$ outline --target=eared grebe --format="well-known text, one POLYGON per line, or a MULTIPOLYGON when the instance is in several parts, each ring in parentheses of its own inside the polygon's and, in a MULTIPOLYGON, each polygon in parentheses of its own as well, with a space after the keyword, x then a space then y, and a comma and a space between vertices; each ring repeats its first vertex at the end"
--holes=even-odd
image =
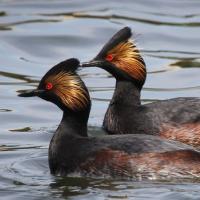
POLYGON ((58 64, 48 71, 41 81, 36 89, 23 92, 18 96, 26 97, 37 96, 43 99, 51 102, 57 105, 63 112, 63 116, 61 122, 51 140, 49 148, 49 164, 51 173, 61 175, 77 175, 108 177, 120 178, 149 179, 156 178, 160 179, 177 178, 192 178, 200 176, 200 153, 187 145, 172 141, 169 141, 156 136, 144 135, 108 135, 100 137, 88 137, 87 132, 87 125, 91 104, 88 90, 76 72, 76 70, 79 65, 79 61, 75 59, 69 59, 58 64))
POLYGON ((88 62, 82 63, 83 68, 84 67, 96 66, 104 69, 113 75, 116 79, 116 84, 115 91, 104 118, 103 127, 110 134, 146 134, 159 135, 165 138, 169 138, 174 140, 178 140, 182 142, 196 146, 200 146, 200 98, 176 98, 167 100, 157 101, 149 104, 141 105, 140 93, 146 78, 146 70, 145 63, 139 51, 134 43, 128 39, 132 36, 130 27, 125 27, 115 34, 106 44, 97 56, 92 61, 88 62))

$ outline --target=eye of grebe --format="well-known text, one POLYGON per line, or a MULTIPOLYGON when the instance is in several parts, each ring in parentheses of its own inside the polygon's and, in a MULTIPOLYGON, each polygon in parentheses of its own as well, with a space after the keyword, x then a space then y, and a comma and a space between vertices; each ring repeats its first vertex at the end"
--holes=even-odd
POLYGON ((45 87, 47 90, 51 90, 53 88, 53 84, 50 82, 48 82, 45 87))
POLYGON ((108 54, 105 59, 108 61, 112 61, 114 57, 113 56, 112 54, 108 54))

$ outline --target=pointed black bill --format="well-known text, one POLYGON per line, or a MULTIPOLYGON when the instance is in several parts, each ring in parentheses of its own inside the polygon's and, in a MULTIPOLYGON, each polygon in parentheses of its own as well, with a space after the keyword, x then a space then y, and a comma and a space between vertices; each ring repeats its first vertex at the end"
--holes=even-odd
POLYGON ((93 60, 86 62, 82 62, 80 66, 83 67, 91 67, 95 66, 99 67, 103 65, 105 61, 97 60, 93 60))
POLYGON ((27 90, 22 92, 17 96, 24 97, 30 97, 37 96, 45 91, 43 90, 33 89, 35 90, 27 90))

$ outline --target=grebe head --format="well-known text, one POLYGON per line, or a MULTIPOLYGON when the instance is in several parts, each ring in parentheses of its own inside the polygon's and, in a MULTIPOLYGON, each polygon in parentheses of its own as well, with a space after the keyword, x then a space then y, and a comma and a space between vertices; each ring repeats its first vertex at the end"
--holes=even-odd
POLYGON ((52 68, 44 75, 39 84, 37 88, 33 90, 28 90, 18 95, 24 97, 28 97, 37 96, 43 99, 51 102, 55 104, 59 107, 64 111, 69 110, 76 112, 83 111, 90 111, 90 99, 88 91, 86 87, 82 81, 77 74, 76 71, 79 66, 79 60, 72 58, 59 63, 52 68))
POLYGON ((129 39, 132 35, 131 30, 129 27, 125 27, 116 33, 104 46, 98 55, 92 60, 88 62, 82 63, 82 67, 85 67, 96 66, 104 69, 110 73, 118 80, 128 80, 132 81, 141 89, 145 81, 146 77, 146 70, 145 63, 138 50, 134 42, 129 39))

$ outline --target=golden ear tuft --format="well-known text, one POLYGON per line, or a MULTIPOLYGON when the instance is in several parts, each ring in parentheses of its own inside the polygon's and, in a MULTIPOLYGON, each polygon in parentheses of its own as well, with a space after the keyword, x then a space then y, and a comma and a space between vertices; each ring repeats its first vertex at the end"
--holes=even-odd
POLYGON ((111 63, 112 63, 117 67, 125 71, 131 76, 135 79, 139 80, 144 81, 146 77, 146 70, 144 61, 140 54, 140 53, 133 41, 128 40, 120 43, 112 49, 107 53, 106 59, 106 60, 110 61, 107 58, 109 58, 111 63))
POLYGON ((52 91, 53 92, 61 99, 62 103, 68 107, 73 110, 80 110, 86 107, 89 102, 89 95, 85 88, 83 87, 80 79, 77 75, 62 71, 61 72, 49 76, 45 81, 45 83, 51 83, 53 84, 52 91))

